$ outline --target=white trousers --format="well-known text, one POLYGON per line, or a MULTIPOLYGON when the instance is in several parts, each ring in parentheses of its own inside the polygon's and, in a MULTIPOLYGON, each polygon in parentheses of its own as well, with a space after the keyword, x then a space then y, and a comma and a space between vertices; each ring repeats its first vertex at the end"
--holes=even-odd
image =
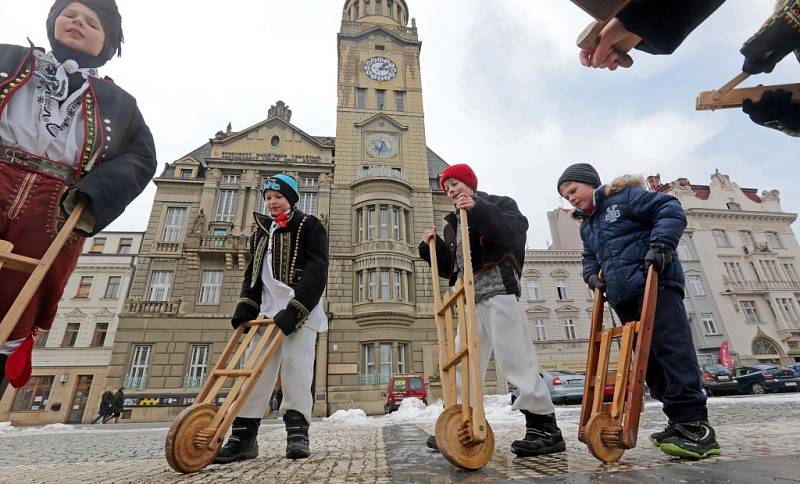
MULTIPOLYGON (((316 331, 305 326, 286 337, 263 372, 252 392, 240 411, 238 416, 244 418, 262 418, 266 411, 277 380, 279 368, 283 395, 279 413, 283 414, 288 410, 294 410, 303 414, 307 422, 311 422, 313 399, 311 386, 313 380, 315 355, 316 331)), ((249 357, 261 336, 256 336, 246 352, 246 357, 249 357)), ((259 334, 263 333, 263 328, 259 328, 259 334)))
MULTIPOLYGON (((539 364, 526 319, 516 296, 507 294, 495 296, 477 303, 477 325, 480 349, 481 386, 483 384, 490 357, 494 353, 496 366, 498 366, 508 381, 518 388, 519 394, 512 408, 543 415, 554 413, 554 407, 547 386, 539 372, 539 364)), ((457 369, 457 399, 461 402, 461 365, 457 369)), ((456 349, 460 352, 460 333, 456 338, 456 349)))

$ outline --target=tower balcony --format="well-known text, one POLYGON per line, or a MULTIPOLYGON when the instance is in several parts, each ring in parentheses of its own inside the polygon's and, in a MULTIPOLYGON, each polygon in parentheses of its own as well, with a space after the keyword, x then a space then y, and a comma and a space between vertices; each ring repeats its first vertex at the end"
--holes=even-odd
POLYGON ((201 258, 223 255, 226 262, 226 269, 230 270, 234 270, 234 264, 238 266, 237 270, 244 270, 248 251, 249 237, 242 235, 205 235, 193 234, 188 237, 184 249, 187 256, 187 264, 191 270, 199 268, 201 258))
POLYGON ((364 169, 357 173, 355 179, 351 184, 351 188, 355 188, 359 186, 375 182, 386 182, 398 184, 412 191, 413 187, 409 181, 408 176, 401 171, 387 166, 375 166, 368 169, 364 169))

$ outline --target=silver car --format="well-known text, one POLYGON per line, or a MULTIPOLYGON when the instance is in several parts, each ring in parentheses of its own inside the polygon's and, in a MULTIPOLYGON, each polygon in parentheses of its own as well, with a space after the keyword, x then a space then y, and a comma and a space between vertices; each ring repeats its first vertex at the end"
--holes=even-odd
MULTIPOLYGON (((553 403, 560 404, 568 404, 566 403, 580 404, 583 396, 584 382, 584 375, 579 374, 563 370, 542 371, 540 374, 548 387, 553 403)), ((514 386, 511 391, 511 397, 512 405, 520 391, 514 386)))

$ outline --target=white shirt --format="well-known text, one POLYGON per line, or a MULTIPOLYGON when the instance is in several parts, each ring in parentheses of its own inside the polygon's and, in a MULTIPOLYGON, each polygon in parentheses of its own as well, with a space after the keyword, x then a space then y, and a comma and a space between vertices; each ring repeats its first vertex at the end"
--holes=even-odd
MULTIPOLYGON (((262 264, 261 276, 263 285, 260 309, 260 313, 270 318, 274 317, 278 312, 286 308, 289 301, 294 298, 294 290, 280 281, 274 278, 272 270, 273 244, 274 234, 279 224, 273 221, 270 229, 267 252, 262 264)), ((319 303, 312 309, 304 327, 320 332, 325 332, 328 328, 328 322, 327 317, 323 309, 324 302, 321 297, 319 303)))

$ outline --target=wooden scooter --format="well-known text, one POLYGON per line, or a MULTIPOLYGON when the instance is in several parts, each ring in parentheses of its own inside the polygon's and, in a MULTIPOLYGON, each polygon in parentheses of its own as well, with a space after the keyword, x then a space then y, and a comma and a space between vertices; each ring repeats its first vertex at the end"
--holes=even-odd
POLYGON ((480 366, 480 352, 477 327, 475 292, 466 209, 460 209, 460 224, 463 258, 465 267, 461 278, 457 281, 454 292, 441 291, 436 252, 436 237, 429 241, 434 294, 434 307, 439 353, 439 367, 443 392, 444 410, 437 420, 435 434, 439 450, 449 462, 459 467, 471 470, 481 469, 491 458, 494 450, 494 435, 484 413, 480 366), (461 371, 461 404, 457 403, 457 366, 461 371), (457 323, 454 319, 454 312, 457 316, 457 323), (459 329, 454 332, 455 323, 459 329), (457 346, 456 335, 460 340, 457 346))
POLYGON ((75 207, 41 259, 36 259, 19 255, 13 253, 14 246, 10 241, 0 240, 0 267, 31 274, 9 310, 0 323, 0 347, 4 344, 16 326, 42 282, 48 271, 73 231, 85 208, 87 202, 82 200, 75 207))
POLYGON ((600 288, 595 290, 588 350, 584 392, 582 402, 578 439, 586 444, 591 454, 605 463, 618 462, 625 450, 636 446, 640 415, 643 407, 644 386, 654 322, 658 285, 658 275, 652 265, 647 273, 645 290, 640 320, 628 322, 619 327, 603 328, 605 298, 600 288), (609 372, 611 345, 614 340, 619 340, 619 354, 616 372, 609 372), (604 402, 604 386, 612 384, 614 388, 613 400, 609 403, 604 402))
POLYGON ((175 470, 182 473, 197 472, 211 463, 219 451, 225 435, 255 386, 259 378, 285 337, 283 332, 269 319, 258 319, 240 325, 232 336, 192 405, 181 412, 171 425, 165 443, 165 452, 168 463, 175 470), (233 384, 223 402, 219 407, 213 403, 223 386, 229 378, 233 380, 233 384), (243 364, 241 359, 257 334, 261 335, 249 357, 243 364), (245 328, 251 329, 245 334, 245 328))

